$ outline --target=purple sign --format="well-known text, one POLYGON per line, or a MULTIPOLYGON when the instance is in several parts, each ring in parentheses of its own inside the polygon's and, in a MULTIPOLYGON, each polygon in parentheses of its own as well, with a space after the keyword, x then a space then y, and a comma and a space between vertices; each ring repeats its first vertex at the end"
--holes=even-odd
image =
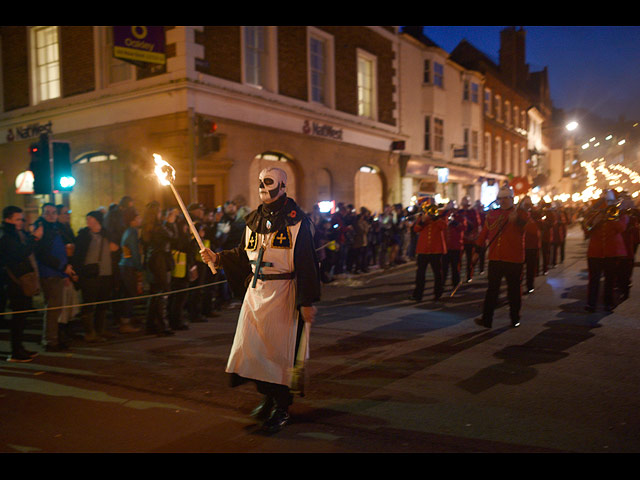
POLYGON ((163 26, 113 26, 113 57, 133 63, 147 63, 164 65, 166 60, 165 49, 165 35, 163 26))

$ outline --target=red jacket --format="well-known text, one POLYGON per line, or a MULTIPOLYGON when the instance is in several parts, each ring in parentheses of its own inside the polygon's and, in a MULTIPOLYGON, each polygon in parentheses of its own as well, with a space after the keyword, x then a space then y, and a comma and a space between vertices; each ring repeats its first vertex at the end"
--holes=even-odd
POLYGON ((521 209, 517 209, 518 214, 516 221, 512 222, 507 220, 508 216, 515 207, 507 210, 497 209, 489 211, 486 218, 484 226, 476 242, 477 246, 484 246, 487 240, 491 243, 489 247, 488 259, 516 263, 520 263, 524 262, 524 238, 525 226, 530 216, 526 210, 521 209))
POLYGON ((462 250, 464 247, 464 238, 467 227, 467 219, 462 211, 457 211, 453 216, 452 220, 448 222, 446 232, 446 242, 447 250, 462 250))
POLYGON ((616 220, 605 220, 594 227, 589 234, 589 243, 587 253, 587 257, 596 258, 625 257, 627 255, 627 251, 622 234, 626 229, 629 219, 627 215, 622 215, 616 220))
POLYGON ((445 218, 440 218, 435 220, 427 217, 423 217, 416 222, 413 228, 415 232, 419 233, 416 246, 416 254, 435 254, 437 253, 446 254, 447 250, 445 236, 445 231, 447 227, 447 223, 445 218))
POLYGON ((540 229, 535 219, 531 217, 527 222, 525 226, 525 249, 537 249, 541 247, 541 240, 540 229))

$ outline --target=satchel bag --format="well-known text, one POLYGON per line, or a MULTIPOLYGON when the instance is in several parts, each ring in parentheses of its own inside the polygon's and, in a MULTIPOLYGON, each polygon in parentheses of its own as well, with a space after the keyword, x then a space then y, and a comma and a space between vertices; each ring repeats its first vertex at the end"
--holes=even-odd
POLYGON ((13 281, 20 286, 25 296, 30 297, 37 295, 40 291, 40 287, 39 280, 38 276, 36 272, 29 272, 22 275, 16 278, 11 271, 7 268, 6 270, 13 281))

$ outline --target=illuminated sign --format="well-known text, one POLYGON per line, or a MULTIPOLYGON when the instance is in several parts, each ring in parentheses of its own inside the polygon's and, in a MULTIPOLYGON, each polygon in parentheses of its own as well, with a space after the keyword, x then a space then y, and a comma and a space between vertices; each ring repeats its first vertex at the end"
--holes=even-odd
POLYGON ((447 183, 449 174, 449 169, 445 167, 436 167, 437 170, 438 180, 439 183, 447 183))
POLYGON ((18 194, 34 194, 34 178, 33 173, 29 170, 19 173, 15 180, 16 192, 18 194))
POLYGON ((164 65, 166 61, 164 26, 113 26, 113 57, 135 64, 149 64, 164 65))

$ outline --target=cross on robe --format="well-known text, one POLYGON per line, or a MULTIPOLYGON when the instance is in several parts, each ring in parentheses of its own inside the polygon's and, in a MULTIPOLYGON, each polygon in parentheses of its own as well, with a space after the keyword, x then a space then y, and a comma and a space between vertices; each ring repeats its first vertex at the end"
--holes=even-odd
POLYGON ((255 270, 252 283, 252 288, 256 287, 258 277, 262 272, 262 267, 266 266, 268 267, 274 265, 270 262, 262 262, 263 256, 266 246, 262 245, 259 250, 257 260, 249 262, 255 266, 255 270))

